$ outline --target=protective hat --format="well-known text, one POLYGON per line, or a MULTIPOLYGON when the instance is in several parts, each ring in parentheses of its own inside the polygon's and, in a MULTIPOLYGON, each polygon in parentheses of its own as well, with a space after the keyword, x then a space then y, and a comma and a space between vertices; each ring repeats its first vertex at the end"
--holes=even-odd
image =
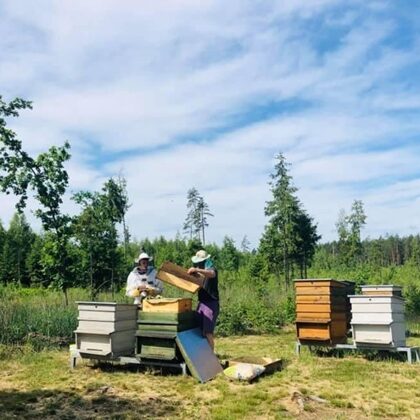
POLYGON ((208 254, 205 250, 199 250, 196 254, 196 255, 191 258, 192 262, 195 263, 199 263, 208 259, 212 255, 208 254))
POLYGON ((140 254, 136 260, 135 258, 135 262, 138 263, 140 260, 145 259, 150 260, 148 261, 152 260, 152 256, 151 258, 147 253, 144 252, 140 253, 140 254))

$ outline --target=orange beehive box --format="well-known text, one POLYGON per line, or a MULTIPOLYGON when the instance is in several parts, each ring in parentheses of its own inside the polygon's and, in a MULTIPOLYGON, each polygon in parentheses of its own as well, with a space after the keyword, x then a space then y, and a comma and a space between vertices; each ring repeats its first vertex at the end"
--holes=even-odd
POLYGON ((347 325, 347 320, 335 320, 315 319, 311 320, 301 319, 296 319, 297 335, 300 342, 313 342, 313 341, 331 344, 342 343, 346 341, 347 325))
POLYGON ((348 284, 334 279, 303 279, 301 280, 295 280, 296 300, 296 318, 297 337, 300 342, 321 342, 328 344, 342 343, 346 341, 346 336, 348 328, 347 324, 350 313, 347 296, 348 284))
POLYGON ((147 299, 143 301, 142 306, 143 312, 163 312, 180 313, 190 311, 192 310, 192 298, 157 298, 155 299, 147 299))

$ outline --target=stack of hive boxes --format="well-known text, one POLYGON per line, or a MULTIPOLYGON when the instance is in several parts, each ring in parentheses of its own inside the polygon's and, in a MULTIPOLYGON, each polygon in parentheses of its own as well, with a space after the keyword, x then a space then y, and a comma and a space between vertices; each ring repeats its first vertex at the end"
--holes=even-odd
POLYGON ((76 347, 82 355, 105 357, 127 356, 133 354, 135 343, 135 336, 137 325, 137 316, 138 306, 131 304, 120 304, 109 302, 78 302, 78 327, 75 332, 76 340, 76 347))
POLYGON ((143 359, 161 360, 170 361, 178 361, 182 358, 177 347, 175 340, 178 332, 179 332, 197 327, 197 319, 196 312, 192 310, 192 298, 179 298, 177 299, 152 299, 143 301, 143 310, 139 312, 138 327, 136 334, 137 339, 136 352, 137 356, 143 359))
POLYGON ((364 345, 386 347, 402 347, 406 346, 405 327, 404 300, 401 295, 401 288, 393 285, 383 285, 373 286, 369 285, 361 287, 362 295, 358 295, 350 296, 352 315, 352 327, 354 344, 360 346, 364 345))
POLYGON ((349 316, 349 307, 347 295, 353 284, 349 282, 343 282, 332 279, 305 279, 303 280, 295 280, 296 302, 296 324, 298 340, 302 343, 309 342, 319 342, 325 344, 333 344, 346 342, 349 316))

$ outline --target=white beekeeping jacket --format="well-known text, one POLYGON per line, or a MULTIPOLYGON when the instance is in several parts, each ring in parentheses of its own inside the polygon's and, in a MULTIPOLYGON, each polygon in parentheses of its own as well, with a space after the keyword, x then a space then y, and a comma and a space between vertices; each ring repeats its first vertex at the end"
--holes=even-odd
POLYGON ((147 272, 142 274, 139 271, 136 266, 129 275, 127 279, 126 296, 134 297, 134 304, 141 304, 141 296, 135 296, 137 292, 136 292, 140 286, 146 286, 149 288, 153 288, 156 294, 161 294, 163 290, 163 285, 161 281, 156 278, 156 270, 152 267, 148 267, 147 272))

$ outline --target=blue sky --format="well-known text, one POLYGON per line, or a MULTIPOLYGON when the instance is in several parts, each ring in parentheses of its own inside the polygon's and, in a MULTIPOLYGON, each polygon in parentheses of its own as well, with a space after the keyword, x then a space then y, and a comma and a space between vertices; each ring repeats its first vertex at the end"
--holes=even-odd
MULTIPOLYGON (((214 212, 207 238, 220 243, 226 234, 240 243, 245 234, 256 247, 265 224, 264 204, 270 197, 268 182, 275 155, 282 151, 292 165, 291 170, 300 200, 317 222, 324 241, 336 238, 335 225, 340 209, 349 210, 354 199, 363 200, 368 218, 364 236, 376 237, 387 233, 405 235, 420 232, 420 168, 418 162, 420 147, 420 4, 415 1, 374 1, 300 0, 272 1, 198 1, 188 0, 158 1, 75 0, 70 2, 41 0, 37 2, 2 0, 0 4, 0 92, 6 100, 19 96, 35 101, 33 110, 10 122, 32 154, 68 140, 72 146, 72 159, 68 166, 71 184, 69 193, 83 189, 99 189, 108 176, 125 175, 132 205, 127 216, 131 232, 137 239, 162 235, 173 237, 182 227, 186 212, 186 191, 195 185, 214 212)), ((2 197, 0 216, 6 226, 13 212, 14 198, 2 197)), ((77 212, 75 204, 66 198, 66 211, 77 212)))

